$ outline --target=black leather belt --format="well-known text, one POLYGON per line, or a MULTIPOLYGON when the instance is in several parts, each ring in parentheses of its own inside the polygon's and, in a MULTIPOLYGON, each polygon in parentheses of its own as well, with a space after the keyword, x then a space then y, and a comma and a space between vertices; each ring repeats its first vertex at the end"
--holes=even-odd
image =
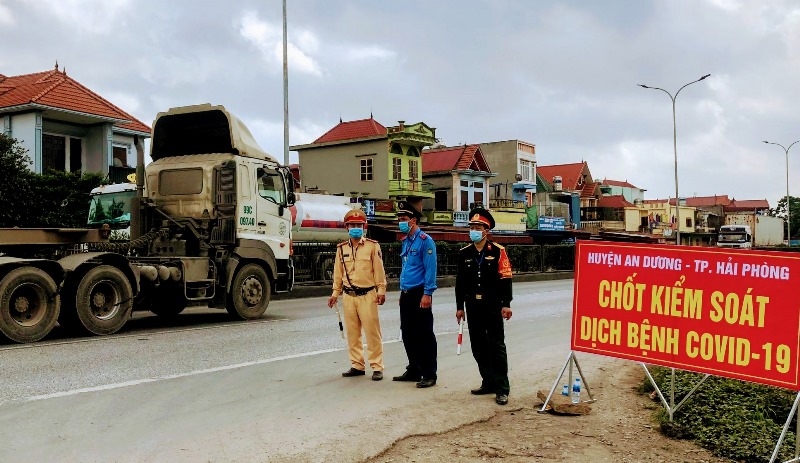
POLYGON ((374 289, 375 289, 375 286, 374 286, 366 288, 362 288, 358 287, 358 288, 343 287, 343 291, 347 294, 353 296, 362 296, 366 294, 367 294, 374 289))

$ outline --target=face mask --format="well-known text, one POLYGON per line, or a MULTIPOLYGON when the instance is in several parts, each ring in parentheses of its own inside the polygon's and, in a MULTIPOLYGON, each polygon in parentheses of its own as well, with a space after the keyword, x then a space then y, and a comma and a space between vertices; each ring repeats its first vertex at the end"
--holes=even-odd
POLYGON ((409 222, 399 222, 399 230, 403 233, 408 233, 410 229, 410 225, 409 222))
POLYGON ((361 228, 350 228, 348 232, 350 237, 356 239, 360 239, 363 235, 363 231, 365 231, 361 228))
POLYGON ((479 242, 483 237, 483 232, 478 230, 470 230, 469 233, 470 239, 474 242, 479 242))

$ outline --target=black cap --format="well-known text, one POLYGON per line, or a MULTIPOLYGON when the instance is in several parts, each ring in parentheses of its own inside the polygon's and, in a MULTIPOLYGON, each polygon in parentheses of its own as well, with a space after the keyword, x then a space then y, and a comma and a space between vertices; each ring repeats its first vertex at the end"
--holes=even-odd
POLYGON ((422 218, 422 213, 419 211, 412 205, 407 201, 398 201, 397 206, 397 216, 405 215, 414 218, 418 220, 422 218))
POLYGON ((495 226, 495 221, 493 217, 488 210, 480 207, 477 207, 472 209, 469 213, 469 224, 480 224, 488 227, 488 229, 493 229, 495 226))

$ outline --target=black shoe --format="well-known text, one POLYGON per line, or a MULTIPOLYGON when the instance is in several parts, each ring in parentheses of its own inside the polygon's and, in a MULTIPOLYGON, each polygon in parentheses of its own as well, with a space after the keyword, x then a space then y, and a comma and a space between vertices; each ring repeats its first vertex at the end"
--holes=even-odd
POLYGON ((421 377, 411 374, 407 371, 405 373, 399 376, 396 376, 391 379, 394 381, 415 382, 421 381, 421 377))
POLYGON ((435 379, 421 379, 416 385, 417 388, 428 388, 433 386, 437 384, 435 379))
POLYGON ((506 405, 508 402, 508 395, 506 394, 497 394, 495 401, 498 405, 506 405))
POLYGON ((359 370, 355 368, 350 368, 349 370, 343 373, 342 374, 343 377, 350 377, 361 376, 365 375, 365 371, 363 370, 359 370))
POLYGON ((486 395, 495 393, 496 392, 492 390, 483 386, 479 387, 481 388, 473 389, 469 392, 474 395, 486 395))
POLYGON ((382 371, 373 371, 371 380, 372 379, 374 381, 379 381, 383 379, 383 375, 382 371))

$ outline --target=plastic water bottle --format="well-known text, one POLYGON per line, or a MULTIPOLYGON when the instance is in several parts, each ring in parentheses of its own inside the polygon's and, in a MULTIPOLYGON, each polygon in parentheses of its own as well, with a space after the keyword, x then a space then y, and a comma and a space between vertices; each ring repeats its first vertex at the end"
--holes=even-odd
POLYGON ((565 396, 569 396, 569 389, 567 384, 564 384, 562 390, 562 395, 565 396))
POLYGON ((573 404, 576 404, 580 403, 581 383, 581 382, 580 378, 575 378, 572 388, 572 393, 571 400, 573 404))

